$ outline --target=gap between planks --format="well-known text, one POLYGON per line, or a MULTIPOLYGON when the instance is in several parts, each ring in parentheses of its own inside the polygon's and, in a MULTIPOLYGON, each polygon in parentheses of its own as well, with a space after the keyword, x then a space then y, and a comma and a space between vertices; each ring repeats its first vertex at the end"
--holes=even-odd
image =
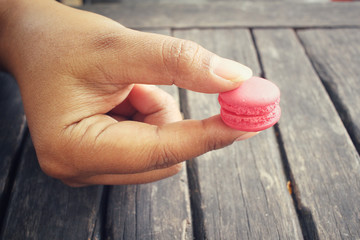
MULTIPOLYGON (((314 240, 319 239, 318 233, 311 212, 301 204, 300 192, 298 188, 290 166, 284 145, 279 124, 280 123, 276 123, 274 127, 274 133, 276 137, 278 145, 282 163, 283 171, 287 181, 287 184, 290 184, 290 188, 289 192, 292 198, 294 207, 295 208, 297 217, 301 227, 302 235, 306 237, 307 229, 311 229, 310 231, 314 233, 314 240)), ((266 74, 264 68, 263 62, 256 39, 253 29, 251 29, 251 34, 253 43, 256 50, 258 60, 259 64, 261 77, 266 78, 266 74)))
MULTIPOLYGON (((190 202, 190 209, 193 227, 193 235, 194 239, 207 239, 204 220, 205 221, 203 212, 201 206, 201 198, 198 175, 198 169, 197 162, 193 159, 189 159, 191 160, 186 161, 186 169, 188 181, 188 185, 190 202)), ((179 93, 180 105, 180 109, 185 119, 190 119, 190 114, 188 110, 188 105, 187 90, 180 88, 178 88, 179 93)), ((173 37, 173 31, 172 34, 173 37)))
MULTIPOLYGON (((190 191, 191 191, 193 195, 191 200, 193 213, 192 211, 194 224, 196 221, 198 225, 194 225, 194 232, 197 237, 201 239, 207 237, 211 238, 215 236, 220 237, 224 237, 224 235, 232 234, 239 235, 243 238, 249 237, 253 234, 257 235, 258 234, 264 234, 268 231, 275 235, 276 231, 273 227, 271 231, 265 228, 267 227, 262 228, 261 233, 258 233, 258 231, 254 232, 250 229, 257 227, 255 225, 259 223, 258 219, 256 216, 259 216, 259 212, 252 212, 256 206, 262 208, 258 205, 254 204, 253 208, 246 209, 247 207, 251 207, 252 203, 248 201, 253 198, 249 195, 246 194, 250 191, 249 187, 251 186, 255 187, 259 187, 261 192, 261 184, 263 190, 265 182, 260 182, 256 183, 249 179, 255 180, 251 177, 246 180, 246 174, 240 178, 238 180, 241 185, 241 190, 237 189, 237 187, 233 187, 236 193, 236 189, 243 192, 243 194, 238 201, 242 201, 245 205, 241 205, 240 203, 236 203, 233 207, 241 207, 238 209, 239 213, 235 214, 236 213, 227 212, 226 207, 223 202, 224 198, 220 196, 218 197, 222 198, 215 201, 219 201, 218 209, 209 210, 210 209, 207 203, 209 203, 211 192, 214 192, 210 189, 215 189, 217 186, 208 186, 216 183, 199 182, 204 179, 204 175, 207 168, 204 168, 206 164, 207 160, 212 160, 210 159, 206 159, 202 158, 202 160, 193 161, 197 164, 193 164, 193 162, 188 162, 188 174, 191 180, 189 182, 190 191), (239 221, 235 224, 239 226, 232 226, 236 232, 231 233, 224 229, 218 229, 219 227, 223 226, 220 220, 214 220, 215 222, 211 222, 213 217, 211 216, 209 211, 214 211, 214 214, 220 214, 219 218, 224 218, 223 214, 230 214, 228 219, 231 219, 231 217, 235 217, 235 221, 239 221), (253 215, 257 215, 252 217, 252 214, 247 214, 247 220, 241 220, 241 218, 236 218, 240 215, 244 213, 245 215, 245 210, 255 214, 253 215), (202 172, 202 176, 199 176, 200 169, 202 172), (247 232, 248 236, 243 234, 247 232), (217 230, 214 232, 215 227, 217 230), (206 186, 205 188, 204 183, 206 186), (244 181, 244 183, 241 182, 244 181), (246 205, 249 204, 249 206, 246 205), (241 226, 238 225, 243 225, 241 226)), ((228 51, 230 46, 226 47, 220 43, 213 46, 210 44, 216 52, 230 56, 231 57, 242 58, 246 56, 253 60, 246 59, 246 61, 246 62, 251 63, 256 70, 256 74, 259 74, 259 69, 257 69, 255 62, 257 61, 252 58, 253 57, 248 55, 240 56, 245 53, 237 53, 237 55, 234 55, 228 51), (224 47, 228 49, 224 52, 224 47), (220 50, 221 47, 221 52, 220 50)), ((293 206, 293 202, 290 196, 287 197, 288 192, 282 191, 286 189, 286 179, 280 176, 281 182, 280 180, 279 186, 283 189, 279 192, 283 193, 285 198, 281 198, 286 201, 282 204, 286 209, 289 205, 290 209, 294 209, 294 212, 291 211, 293 214, 291 218, 292 223, 297 222, 297 218, 295 210, 293 206), (287 199, 289 198, 288 206, 287 203, 287 199)), ((211 35, 205 34, 201 30, 195 29, 199 31, 192 31, 187 34, 186 33, 182 34, 177 34, 177 36, 187 37, 191 37, 190 40, 195 36, 195 39, 207 39, 211 42, 213 42, 209 40, 209 36, 211 39, 211 35), (199 35, 201 32, 201 36, 199 35)), ((271 213, 278 207, 273 205, 277 201, 273 202, 272 201, 268 202, 266 194, 265 193, 263 205, 265 211, 269 213, 269 217, 274 217, 274 219, 278 219, 271 213), (266 201, 268 205, 266 207, 266 201)), ((293 237, 298 237, 300 238, 301 232, 300 226, 298 229, 292 225, 294 231, 291 231, 291 233, 287 233, 282 231, 278 231, 278 235, 287 234, 293 234, 293 237)), ((189 116, 188 109, 185 107, 187 106, 185 98, 184 99, 185 94, 181 94, 182 100, 182 109, 185 116, 189 116)), ((290 223, 285 221, 274 226, 280 229, 284 226, 288 226, 291 228, 287 223, 290 223)), ((283 171, 280 158, 279 163, 277 168, 281 176, 284 175, 280 173, 283 171)), ((221 170, 217 170, 218 172, 208 173, 215 179, 217 174, 221 175, 221 170)), ((269 194, 270 198, 279 196, 276 193, 275 195, 269 194)), ((219 184, 225 184, 226 181, 219 180, 219 184)), ((283 213, 285 218, 289 220, 287 213, 283 213)), ((260 166, 249 166, 254 167, 253 172, 260 166)), ((219 38, 216 38, 215 42, 218 43, 219 38)), ((230 147, 227 150, 235 149, 230 147)), ((215 158, 220 156, 214 155, 214 159, 215 158)), ((214 168, 217 168, 217 165, 215 163, 214 168)), ((274 142, 276 142, 276 138, 274 136, 274 142)), ((277 148, 272 148, 277 152, 277 148)), ((284 218, 281 218, 280 222, 282 222, 284 218)), ((279 176, 279 174, 275 174, 274 176, 279 176)), ((260 192, 260 195, 263 196, 263 193, 260 192)), ((225 29, 228 30, 223 33, 228 32, 229 29, 225 29)), ((199 97, 204 95, 196 95, 199 97)), ((221 194, 222 190, 217 194, 221 194)), ((213 206, 211 206, 216 208, 216 204, 213 206)), ((208 158, 211 155, 207 154, 208 158)), ((200 117, 196 115, 195 118, 200 117)), ((248 153, 253 155, 255 153, 248 153)), ((195 94, 191 97, 194 98, 195 94)), ((194 104, 191 104, 192 108, 194 104)), ((243 157, 247 157, 244 154, 243 157)), ((218 37, 220 35, 215 35, 218 37)), ((241 60, 240 58, 236 60, 241 60)), ((226 170, 224 169, 222 172, 226 170)), ((239 194, 235 194, 236 196, 239 194)), ((273 225, 273 223, 269 225, 273 225)), ((254 196, 253 194, 250 195, 254 196)), ((240 45, 237 46, 240 47, 240 45)), ((180 90, 185 91, 186 90, 180 90)), ((193 95, 193 93, 190 94, 193 95)), ((263 166, 260 167, 263 168, 263 166)), ((203 107, 206 105, 202 106, 203 107)), ((204 115, 203 117, 207 114, 204 115)), ((219 163, 220 164, 221 160, 219 163)), ((260 162, 259 163, 261 166, 260 162)), ((249 164, 252 165, 254 164, 249 164)), ((263 180, 265 179, 260 179, 263 180)))
MULTIPOLYGON (((331 87, 331 83, 327 82, 324 78, 331 78, 333 74, 328 73, 328 69, 321 68, 322 72, 321 73, 319 68, 316 64, 316 59, 313 59, 309 52, 309 49, 304 45, 306 45, 303 39, 299 35, 299 31, 304 30, 314 30, 312 29, 303 29, 294 29, 295 35, 303 48, 304 52, 309 60, 314 70, 317 74, 323 85, 326 91, 343 123, 357 151, 360 155, 360 143, 355 129, 357 128, 356 124, 352 121, 355 121, 356 117, 352 117, 348 110, 348 108, 339 93, 331 87)), ((346 30, 355 29, 357 28, 331 28, 331 30, 346 30)))
POLYGON ((5 185, 4 190, 4 195, 2 200, 1 198, 0 207, 0 213, 2 213, 0 217, 0 236, 2 236, 4 224, 10 202, 11 196, 11 194, 17 174, 18 174, 19 164, 21 160, 21 158, 25 149, 26 143, 26 141, 30 134, 28 129, 27 126, 24 126, 24 130, 22 130, 22 136, 20 142, 19 147, 16 152, 13 159, 12 164, 10 168, 8 178, 5 185))
POLYGON ((271 30, 289 29, 293 29, 296 31, 301 30, 322 29, 360 29, 360 26, 355 26, 357 25, 351 26, 346 25, 342 26, 313 26, 299 27, 293 26, 295 27, 283 26, 215 26, 211 27, 205 26, 201 26, 179 27, 137 27, 132 29, 139 31, 148 32, 167 30, 170 29, 172 36, 175 31, 184 31, 196 29, 199 30, 221 30, 219 29, 235 30, 239 29, 250 30, 273 29, 271 30))

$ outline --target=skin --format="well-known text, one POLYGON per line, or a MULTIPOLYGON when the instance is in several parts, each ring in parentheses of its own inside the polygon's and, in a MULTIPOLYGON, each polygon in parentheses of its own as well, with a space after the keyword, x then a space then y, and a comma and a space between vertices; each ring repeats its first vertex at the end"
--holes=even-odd
POLYGON ((156 181, 173 175, 180 171, 182 162, 212 150, 224 147, 232 143, 237 139, 245 139, 255 134, 236 131, 226 126, 218 115, 202 120, 183 120, 176 103, 171 96, 153 85, 174 85, 194 91, 206 93, 216 93, 234 89, 242 83, 230 81, 214 73, 214 62, 218 63, 220 58, 195 43, 166 36, 139 32, 129 29, 105 17, 71 8, 50 0, 0 0, 0 66, 14 75, 20 88, 29 128, 41 168, 45 173, 73 187, 97 184, 135 184, 156 181))

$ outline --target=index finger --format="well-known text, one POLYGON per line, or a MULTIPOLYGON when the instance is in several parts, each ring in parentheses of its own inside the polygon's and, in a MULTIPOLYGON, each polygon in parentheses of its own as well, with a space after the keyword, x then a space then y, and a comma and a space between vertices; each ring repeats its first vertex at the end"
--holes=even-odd
POLYGON ((105 36, 104 42, 111 43, 101 50, 101 64, 110 72, 118 75, 113 79, 117 79, 123 83, 130 84, 137 83, 146 84, 169 85, 175 84, 180 87, 195 91, 207 93, 216 93, 230 90, 236 88, 243 81, 249 79, 252 75, 251 69, 239 63, 228 59, 222 58, 211 52, 205 49, 198 44, 192 41, 156 34, 140 32, 121 27, 117 32, 105 36))

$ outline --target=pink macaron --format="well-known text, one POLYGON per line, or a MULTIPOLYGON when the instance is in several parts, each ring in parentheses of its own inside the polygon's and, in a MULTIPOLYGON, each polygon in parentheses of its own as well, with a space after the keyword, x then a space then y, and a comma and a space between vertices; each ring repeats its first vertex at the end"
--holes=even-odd
POLYGON ((258 77, 253 77, 243 83, 236 89, 226 92, 220 93, 218 99, 221 106, 221 117, 225 124, 235 129, 248 132, 255 132, 267 129, 277 123, 280 118, 281 110, 279 105, 280 101, 280 90, 275 84, 265 79, 258 77))

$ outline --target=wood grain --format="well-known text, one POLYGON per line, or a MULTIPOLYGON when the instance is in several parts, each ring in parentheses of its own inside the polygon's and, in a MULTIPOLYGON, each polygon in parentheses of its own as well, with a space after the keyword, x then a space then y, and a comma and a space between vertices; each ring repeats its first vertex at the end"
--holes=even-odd
MULTIPOLYGON (((192 228, 188 188, 186 171, 184 168, 179 174, 167 179, 152 183, 140 185, 116 186, 110 188, 108 204, 107 209, 108 209, 105 227, 106 239, 179 239, 192 239, 192 228)), ((179 102, 178 88, 174 86, 159 86, 170 94, 179 102)), ((156 33, 170 35, 170 30, 157 30, 156 33)))
POLYGON ((0 223, 4 216, 8 200, 17 166, 17 158, 20 151, 21 143, 24 133, 26 122, 20 94, 15 79, 5 72, 0 72, 0 107, 1 111, 0 124, 0 223))
POLYGON ((360 43, 360 29, 318 29, 316 30, 304 30, 298 31, 299 36, 316 70, 324 84, 343 121, 359 153, 360 151, 360 109, 357 103, 360 103, 360 43))
POLYGON ((297 208, 302 226, 304 237, 308 239, 358 239, 360 235, 359 221, 360 211, 360 161, 359 156, 319 78, 313 68, 293 30, 285 29, 283 30, 255 30, 255 38, 258 45, 266 77, 276 82, 282 91, 281 105, 283 112, 279 124, 284 149, 293 177, 294 190, 297 198, 297 208))
POLYGON ((144 2, 136 4, 132 3, 124 4, 104 4, 84 5, 81 9, 97 13, 111 18, 130 28, 155 28, 160 27, 183 28, 214 27, 295 27, 360 26, 360 2, 322 3, 304 3, 289 1, 280 1, 272 2, 242 1, 240 2, 224 2, 202 3, 161 3, 157 4, 144 2))
POLYGON ((4 232, 0 239, 89 239, 93 235, 95 223, 100 203, 102 191, 102 187, 95 187, 73 188, 68 187, 61 182, 45 175, 41 170, 38 164, 36 154, 30 138, 28 138, 11 196, 10 202, 4 225, 4 232))
MULTIPOLYGON (((189 164, 192 175, 192 187, 193 211, 198 211, 195 215, 194 223, 201 221, 195 229, 197 239, 302 239, 301 232, 291 197, 288 193, 279 150, 273 129, 269 129, 250 140, 235 143, 227 148, 211 152, 197 158, 189 164)), ((198 42, 206 48, 222 56, 242 62, 252 67, 255 73, 259 73, 260 69, 257 62, 256 53, 249 30, 229 30, 197 30, 175 31, 175 36, 192 40, 198 42)), ((217 95, 196 93, 187 91, 187 113, 190 118, 201 119, 220 113, 217 101, 217 95)))

